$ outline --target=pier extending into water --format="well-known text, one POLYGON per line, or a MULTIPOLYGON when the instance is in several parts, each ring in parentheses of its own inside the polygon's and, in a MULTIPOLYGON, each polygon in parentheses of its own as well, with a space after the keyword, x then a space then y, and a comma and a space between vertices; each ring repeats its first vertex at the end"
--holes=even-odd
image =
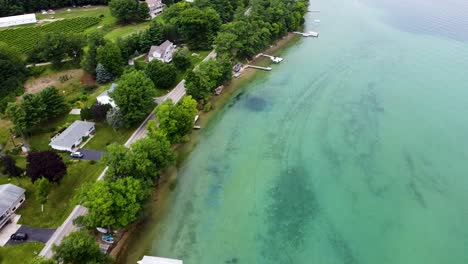
POLYGON ((304 36, 302 37, 318 37, 319 35, 319 33, 317 32, 312 31, 304 32, 296 32, 298 31, 292 33, 297 34, 304 36))
POLYGON ((277 57, 270 55, 262 53, 260 53, 256 56, 254 57, 257 58, 261 56, 266 57, 271 59, 271 61, 278 64, 279 63, 284 59, 280 57, 277 57))
POLYGON ((266 71, 270 71, 273 69, 270 67, 264 67, 252 65, 247 65, 244 67, 249 68, 257 69, 266 71))

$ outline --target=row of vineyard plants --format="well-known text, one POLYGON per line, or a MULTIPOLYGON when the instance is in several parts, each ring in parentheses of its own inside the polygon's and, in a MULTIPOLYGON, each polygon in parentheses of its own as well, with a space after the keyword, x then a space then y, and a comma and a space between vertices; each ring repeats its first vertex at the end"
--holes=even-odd
POLYGON ((70 33, 81 33, 88 28, 97 24, 100 22, 100 18, 94 17, 79 17, 75 18, 65 19, 38 26, 29 26, 5 29, 0 31, 0 42, 3 42, 25 53, 27 53, 33 49, 42 34, 51 32, 70 33))

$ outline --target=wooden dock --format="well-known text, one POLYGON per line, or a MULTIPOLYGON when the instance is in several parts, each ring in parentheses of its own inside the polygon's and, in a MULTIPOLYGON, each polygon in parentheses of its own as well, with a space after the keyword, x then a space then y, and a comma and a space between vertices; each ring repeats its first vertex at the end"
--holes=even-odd
POLYGON ((298 34, 303 36, 304 37, 318 37, 319 35, 319 33, 318 32, 310 31, 308 32, 293 32, 294 34, 298 34))
POLYGON ((270 67, 264 67, 252 65, 246 65, 247 68, 251 68, 256 69, 267 71, 271 71, 273 69, 270 67))
POLYGON ((265 57, 270 58, 270 60, 274 63, 278 64, 279 63, 284 59, 280 57, 278 57, 272 56, 267 54, 261 53, 256 56, 261 56, 265 57))

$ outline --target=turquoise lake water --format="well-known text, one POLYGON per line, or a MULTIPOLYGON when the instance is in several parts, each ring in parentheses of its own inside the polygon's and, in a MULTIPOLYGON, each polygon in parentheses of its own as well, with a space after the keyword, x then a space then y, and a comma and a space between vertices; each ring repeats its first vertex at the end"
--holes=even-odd
POLYGON ((322 12, 307 14, 306 29, 320 31, 319 39, 301 39, 299 43, 281 54, 286 59, 279 65, 273 65, 273 71, 259 74, 256 79, 241 90, 203 131, 202 139, 179 171, 179 182, 169 200, 169 208, 154 233, 152 246, 144 254, 184 259, 184 264, 250 263, 397 264, 446 264, 468 263, 468 0, 318 0, 311 2, 311 8, 322 12))

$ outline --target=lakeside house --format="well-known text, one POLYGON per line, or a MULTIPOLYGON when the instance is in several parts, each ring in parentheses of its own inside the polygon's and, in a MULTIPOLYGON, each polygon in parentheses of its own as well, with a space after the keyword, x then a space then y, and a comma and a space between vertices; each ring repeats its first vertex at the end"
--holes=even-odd
POLYGON ((162 2, 162 0, 145 0, 146 4, 147 3, 149 10, 149 14, 151 18, 153 18, 162 13, 165 6, 162 2))
POLYGON ((95 123, 86 121, 76 120, 66 129, 52 138, 49 144, 53 149, 72 152, 83 140, 83 138, 91 135, 95 130, 95 123))
POLYGON ((150 256, 144 256, 142 260, 138 261, 137 264, 183 264, 183 261, 181 260, 165 258, 150 256))
POLYGON ((12 184, 2 184, 0 187, 0 229, 11 219, 14 213, 21 205, 25 200, 25 189, 12 184))
POLYGON ((36 15, 33 13, 29 14, 19 15, 14 16, 2 17, 0 17, 0 27, 6 27, 18 25, 28 24, 35 23, 37 22, 36 15))
POLYGON ((163 62, 167 63, 172 61, 172 57, 176 47, 171 41, 167 40, 158 46, 151 46, 151 48, 148 54, 147 61, 150 62, 155 59, 159 60, 163 62))
POLYGON ((103 92, 97 96, 97 102, 104 105, 108 104, 112 106, 114 109, 116 106, 116 105, 114 101, 110 96, 109 93, 112 93, 115 89, 117 86, 117 84, 113 82, 109 89, 103 92))

